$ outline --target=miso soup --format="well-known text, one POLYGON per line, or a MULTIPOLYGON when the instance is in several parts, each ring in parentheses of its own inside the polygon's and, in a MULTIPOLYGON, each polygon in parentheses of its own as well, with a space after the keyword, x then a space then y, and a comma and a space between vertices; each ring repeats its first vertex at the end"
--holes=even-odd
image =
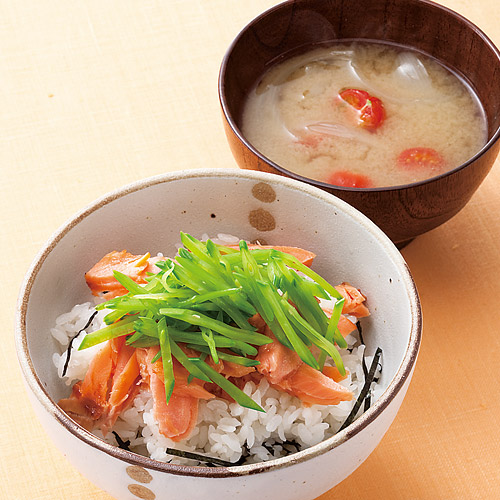
POLYGON ((262 78, 250 94, 243 113, 242 130, 249 142, 266 157, 283 167, 305 177, 337 185, 355 187, 379 187, 411 183, 441 174, 462 164, 479 151, 487 140, 486 118, 478 99, 469 86, 454 73, 435 60, 417 51, 383 43, 365 43, 355 42, 317 48, 273 66, 262 78))

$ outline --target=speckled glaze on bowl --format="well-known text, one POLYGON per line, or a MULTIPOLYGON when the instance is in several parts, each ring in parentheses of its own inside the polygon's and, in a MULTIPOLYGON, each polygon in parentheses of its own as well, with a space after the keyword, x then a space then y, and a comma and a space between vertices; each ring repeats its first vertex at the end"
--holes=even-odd
POLYGON ((352 473, 372 452, 394 419, 408 387, 416 360, 421 336, 421 313, 417 291, 405 262, 391 241, 367 218, 344 202, 321 190, 296 181, 271 174, 244 170, 216 169, 179 172, 151 178, 126 186, 96 201, 72 218, 52 236, 36 257, 21 288, 16 317, 16 346, 20 364, 34 409, 50 436, 76 468, 98 486, 118 499, 192 500, 201 494, 208 500, 234 497, 244 500, 285 498, 289 500, 304 500, 316 498, 352 473), (251 240, 257 239, 272 244, 287 244, 306 247, 318 254, 313 267, 333 282, 348 280, 360 287, 367 294, 372 314, 363 324, 368 353, 373 353, 379 345, 383 350, 383 369, 381 383, 385 390, 379 400, 355 422, 336 435, 315 446, 291 456, 265 463, 226 468, 190 467, 161 463, 106 444, 82 428, 61 411, 55 403, 69 391, 58 378, 51 359, 55 347, 50 331, 56 317, 76 304, 91 300, 84 281, 84 273, 104 254, 114 249, 126 249, 135 253, 175 253, 180 229, 199 237, 203 234, 229 233, 251 240))
POLYGON ((465 18, 445 7, 426 0, 291 0, 273 7, 249 23, 233 41, 222 62, 219 78, 219 94, 226 133, 231 150, 240 168, 266 171, 290 177, 321 188, 348 202, 369 217, 400 247, 419 235, 440 225, 459 212, 469 200, 489 172, 500 150, 500 52, 481 30, 465 18), (272 161, 247 142, 241 130, 241 122, 243 107, 249 92, 269 67, 316 44, 352 39, 362 39, 388 42, 415 48, 439 60, 462 76, 476 92, 484 107, 488 123, 487 144, 467 162, 448 172, 424 181, 406 185, 367 189, 339 187, 303 177, 272 161))

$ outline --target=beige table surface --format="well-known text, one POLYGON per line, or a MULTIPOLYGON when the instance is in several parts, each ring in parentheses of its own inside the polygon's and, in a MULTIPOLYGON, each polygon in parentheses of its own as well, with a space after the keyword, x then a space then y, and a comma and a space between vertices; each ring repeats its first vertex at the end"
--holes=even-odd
MULTIPOLYGON (((271 0, 115 0, 0 0, 0 275, 3 296, 0 301, 0 370, 2 374, 0 424, 0 498, 11 500, 83 499, 108 500, 112 498, 85 480, 50 442, 34 416, 24 390, 14 348, 13 336, 16 299, 21 280, 36 252, 57 227, 91 200, 125 183, 171 170, 235 166, 224 136, 217 94, 217 78, 220 61, 232 39, 251 18, 276 3, 271 0)), ((466 208, 448 223, 416 240, 403 250, 420 292, 424 314, 424 338, 413 382, 397 419, 374 453, 354 474, 320 499, 348 499, 500 499, 500 233, 500 166, 498 162, 466 208)), ((500 45, 499 5, 496 0, 445 0, 445 4, 471 19, 500 45)))

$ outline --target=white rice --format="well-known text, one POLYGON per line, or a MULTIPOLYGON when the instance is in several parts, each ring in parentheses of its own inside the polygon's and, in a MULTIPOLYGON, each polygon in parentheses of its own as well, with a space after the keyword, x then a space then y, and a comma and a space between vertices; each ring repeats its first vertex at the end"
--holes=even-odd
MULTIPOLYGON (((340 427, 348 415, 364 383, 364 376, 361 362, 364 349, 363 345, 353 348, 352 352, 340 350, 349 376, 341 383, 354 393, 354 399, 330 406, 320 405, 304 406, 299 399, 271 387, 265 378, 257 385, 248 381, 243 391, 264 408, 265 414, 222 399, 200 400, 199 407, 198 423, 189 439, 177 444, 160 433, 153 414, 153 405, 150 393, 143 389, 136 397, 132 406, 121 415, 113 429, 123 441, 130 441, 131 450, 147 455, 156 460, 177 463, 186 463, 185 459, 173 458, 165 452, 165 448, 174 448, 218 458, 234 463, 239 461, 243 454, 248 455, 247 463, 269 460, 312 446, 333 435, 340 427), (297 445, 282 446, 287 442, 292 442, 297 445)), ((73 340, 66 376, 61 376, 67 359, 67 350, 70 339, 83 327, 94 312, 94 305, 89 302, 74 307, 71 311, 60 316, 51 332, 59 344, 62 352, 53 354, 53 360, 59 375, 68 386, 83 378, 94 355, 102 346, 98 345, 81 351, 77 350, 84 336, 80 334, 73 340)), ((99 312, 86 332, 91 332, 101 327, 104 313, 99 312)), ((114 434, 110 433, 104 438, 97 429, 94 434, 117 446, 114 434)), ((351 346, 358 341, 354 335, 349 335, 346 339, 351 346)), ((376 397, 376 383, 371 394, 376 397)), ((371 360, 368 356, 366 362, 369 367, 371 360)))
MULTIPOLYGON (((72 310, 59 316, 56 320, 55 326, 51 329, 51 333, 54 338, 61 346, 61 354, 57 353, 53 353, 53 361, 58 371, 58 376, 63 379, 66 385, 71 385, 75 382, 83 379, 86 373, 90 362, 95 355, 102 347, 102 345, 98 345, 78 352, 78 349, 85 335, 81 331, 95 312, 94 305, 89 303, 85 303, 74 306, 72 310), (75 337, 71 344, 71 348, 69 354, 70 358, 65 376, 62 375, 68 356, 68 348, 70 340, 75 337)), ((89 327, 85 330, 87 333, 98 330, 103 324, 103 319, 107 312, 105 311, 99 311, 95 316, 89 327)))
MULTIPOLYGON (((264 409, 265 413, 249 409, 222 399, 199 400, 198 422, 191 436, 182 442, 175 442, 160 434, 153 412, 152 398, 148 390, 142 390, 136 397, 132 406, 119 417, 113 429, 114 433, 108 433, 105 438, 100 431, 96 429, 95 434, 111 444, 117 445, 115 434, 124 442, 129 441, 131 450, 160 461, 193 464, 193 461, 175 457, 166 453, 165 448, 173 448, 205 455, 236 463, 244 456, 247 463, 271 460, 314 445, 335 434, 348 416, 364 383, 362 360, 365 346, 353 347, 359 344, 356 332, 346 337, 350 350, 340 350, 348 374, 347 378, 340 383, 354 393, 354 399, 330 406, 320 405, 306 406, 297 398, 275 389, 264 379, 257 385, 251 381, 246 384, 243 391, 264 409)), ((86 324, 95 311, 94 304, 89 302, 72 307, 71 311, 58 317, 51 333, 60 346, 60 353, 54 353, 53 360, 59 376, 68 386, 84 378, 90 362, 102 345, 79 351, 79 346, 84 337, 83 331, 72 340, 69 361, 67 352, 70 341, 86 324), (63 369, 67 362, 67 370, 63 377, 63 369)), ((100 311, 85 331, 89 333, 100 328, 107 311, 100 311)), ((372 400, 377 398, 377 385, 374 381, 372 385, 372 400)), ((226 235, 219 235, 214 241, 233 241, 226 235)), ((370 366, 371 358, 366 357, 366 365, 370 366)))

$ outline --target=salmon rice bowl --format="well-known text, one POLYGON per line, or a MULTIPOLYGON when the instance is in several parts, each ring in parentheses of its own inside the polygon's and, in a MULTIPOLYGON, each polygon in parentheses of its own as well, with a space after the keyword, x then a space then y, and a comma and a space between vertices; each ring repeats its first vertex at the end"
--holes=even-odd
POLYGON ((311 268, 315 255, 303 248, 254 244, 223 233, 212 239, 181 233, 181 243, 175 257, 130 254, 127 250, 109 252, 85 274, 90 299, 58 317, 51 332, 60 349, 52 355, 59 378, 68 386, 68 396, 59 401, 60 408, 80 425, 108 443, 160 461, 188 465, 231 466, 277 459, 317 444, 340 431, 365 411, 380 395, 378 380, 383 360, 380 348, 366 356, 361 323, 370 315, 367 299, 355 285, 347 282, 332 285, 311 268))

